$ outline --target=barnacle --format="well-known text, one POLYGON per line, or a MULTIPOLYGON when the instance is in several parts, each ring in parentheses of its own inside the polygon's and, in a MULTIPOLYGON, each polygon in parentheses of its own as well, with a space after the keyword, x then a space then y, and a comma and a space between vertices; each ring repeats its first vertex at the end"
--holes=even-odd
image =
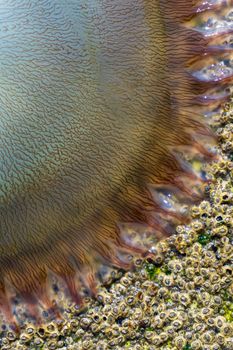
POLYGON ((20 337, 20 341, 25 344, 30 342, 30 341, 32 337, 32 336, 26 333, 21 333, 20 337))
POLYGON ((11 331, 8 331, 6 338, 10 341, 14 341, 16 339, 16 335, 15 332, 11 331))
POLYGON ((187 342, 185 338, 181 336, 179 336, 174 339, 174 343, 178 350, 179 349, 183 349, 187 342))
POLYGON ((199 340, 194 340, 191 344, 191 349, 197 350, 202 349, 202 342, 199 340))

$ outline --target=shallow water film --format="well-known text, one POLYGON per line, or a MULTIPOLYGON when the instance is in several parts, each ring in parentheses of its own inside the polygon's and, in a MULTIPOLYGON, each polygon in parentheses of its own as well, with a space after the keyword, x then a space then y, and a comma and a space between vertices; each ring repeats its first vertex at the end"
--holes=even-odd
POLYGON ((54 0, 7 0, 0 2, 0 277, 0 349, 25 350, 53 349, 92 350, 233 350, 233 90, 232 83, 233 71, 233 2, 229 0, 190 1, 178 0, 98 0, 94 1, 54 0))

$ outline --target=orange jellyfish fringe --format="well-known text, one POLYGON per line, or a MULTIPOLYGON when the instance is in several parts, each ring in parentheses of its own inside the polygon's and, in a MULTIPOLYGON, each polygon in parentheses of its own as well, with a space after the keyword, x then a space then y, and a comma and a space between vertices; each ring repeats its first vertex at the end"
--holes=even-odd
MULTIPOLYGON (((150 181, 152 185, 148 184, 147 190, 143 192, 131 187, 129 191, 134 194, 134 203, 128 208, 124 208, 124 215, 122 222, 133 222, 146 223, 153 226, 164 236, 164 229, 156 218, 151 213, 161 213, 181 219, 179 213, 170 212, 163 208, 152 194, 151 189, 172 187, 189 196, 193 197, 195 193, 185 184, 184 179, 198 180, 196 175, 191 171, 183 167, 174 153, 174 148, 188 149, 192 152, 197 152, 208 160, 214 159, 214 155, 193 137, 193 129, 197 135, 203 135, 214 138, 211 131, 201 118, 203 111, 208 111, 220 104, 227 98, 227 94, 218 94, 219 90, 223 90, 229 86, 232 76, 224 76, 212 80, 205 79, 196 73, 206 66, 220 58, 232 55, 229 47, 221 44, 229 32, 206 36, 188 24, 196 15, 206 11, 219 11, 224 7, 232 5, 232 1, 222 1, 218 2, 209 0, 201 2, 189 0, 160 0, 160 10, 165 22, 167 37, 167 50, 169 59, 170 75, 170 96, 172 107, 172 113, 181 120, 184 131, 181 138, 175 141, 175 147, 170 146, 170 154, 167 159, 169 164, 163 164, 156 177, 151 176, 150 181)), ((64 260, 64 253, 72 248, 66 246, 66 242, 62 241, 55 251, 52 245, 47 248, 45 264, 44 252, 30 259, 30 251, 27 258, 23 257, 8 279, 13 286, 18 286, 18 290, 27 303, 29 312, 39 320, 37 307, 38 303, 58 314, 49 296, 47 288, 47 271, 43 266, 47 267, 64 281, 74 302, 81 305, 83 302, 79 292, 79 275, 92 294, 96 294, 95 272, 94 263, 83 242, 73 242, 73 248, 70 255, 75 256, 81 265, 77 268, 71 259, 64 260), (32 261, 34 261, 29 278, 21 279, 22 273, 30 267, 32 261)), ((93 223, 93 242, 96 243, 94 236, 98 236, 100 243, 93 247, 93 250, 111 264, 124 269, 130 268, 131 264, 123 261, 118 253, 125 252, 132 254, 146 255, 145 251, 140 248, 127 244, 121 237, 120 230, 116 228, 114 233, 107 231, 112 229, 104 223, 111 218, 116 218, 110 207, 105 213, 106 217, 101 221, 98 228, 93 223), (109 241, 106 237, 111 237, 112 245, 109 241)), ((3 280, 0 284, 0 304, 2 310, 9 322, 15 322, 4 283, 3 280)), ((67 236, 71 243, 74 232, 67 232, 67 236)), ((125 194, 120 192, 116 201, 120 202, 119 197, 125 194)))

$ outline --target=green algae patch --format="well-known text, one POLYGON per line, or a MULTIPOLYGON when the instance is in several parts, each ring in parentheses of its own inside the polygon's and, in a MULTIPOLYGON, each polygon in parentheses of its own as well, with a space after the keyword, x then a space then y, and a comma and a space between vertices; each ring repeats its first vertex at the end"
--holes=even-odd
POLYGON ((161 271, 162 271, 167 275, 171 275, 172 273, 172 272, 166 264, 164 267, 164 268, 161 269, 161 271))
POLYGON ((231 304, 229 305, 226 303, 225 302, 222 308, 224 312, 224 316, 228 323, 229 322, 233 322, 233 303, 229 303, 231 304))
POLYGON ((149 278, 151 280, 156 280, 158 275, 162 272, 161 268, 151 263, 147 263, 145 267, 146 270, 149 278))
POLYGON ((192 348, 190 344, 186 344, 183 348, 183 350, 192 350, 192 348))
POLYGON ((154 328, 151 327, 147 327, 145 330, 145 331, 152 332, 154 331, 154 328))
POLYGON ((207 245, 211 240, 211 235, 208 233, 203 233, 199 234, 197 241, 203 246, 207 245))

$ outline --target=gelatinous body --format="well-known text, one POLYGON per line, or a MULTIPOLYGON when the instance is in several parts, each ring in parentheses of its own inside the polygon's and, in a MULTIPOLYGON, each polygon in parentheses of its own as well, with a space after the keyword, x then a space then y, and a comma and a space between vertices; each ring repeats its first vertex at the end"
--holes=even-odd
POLYGON ((132 0, 100 0, 92 1, 74 0, 62 1, 58 0, 28 1, 8 0, 0 3, 0 74, 1 78, 0 91, 0 271, 2 291, 1 299, 7 313, 5 286, 6 281, 12 285, 31 302, 36 295, 47 305, 50 305, 46 293, 46 277, 49 270, 65 279, 74 298, 79 301, 75 277, 78 270, 84 276, 92 289, 94 284, 92 278, 95 258, 101 257, 120 267, 121 262, 117 255, 117 249, 130 250, 120 237, 119 225, 124 222, 148 222, 148 214, 157 207, 149 191, 150 186, 175 185, 181 189, 186 189, 179 178, 183 175, 193 177, 192 173, 185 171, 172 151, 176 148, 186 146, 200 150, 206 157, 211 156, 194 138, 194 132, 210 134, 199 118, 199 112, 193 108, 201 94, 205 93, 209 82, 201 82, 187 72, 191 59, 203 53, 208 43, 201 33, 185 28, 182 24, 197 12, 215 5, 206 2, 203 8, 194 1, 132 0))

